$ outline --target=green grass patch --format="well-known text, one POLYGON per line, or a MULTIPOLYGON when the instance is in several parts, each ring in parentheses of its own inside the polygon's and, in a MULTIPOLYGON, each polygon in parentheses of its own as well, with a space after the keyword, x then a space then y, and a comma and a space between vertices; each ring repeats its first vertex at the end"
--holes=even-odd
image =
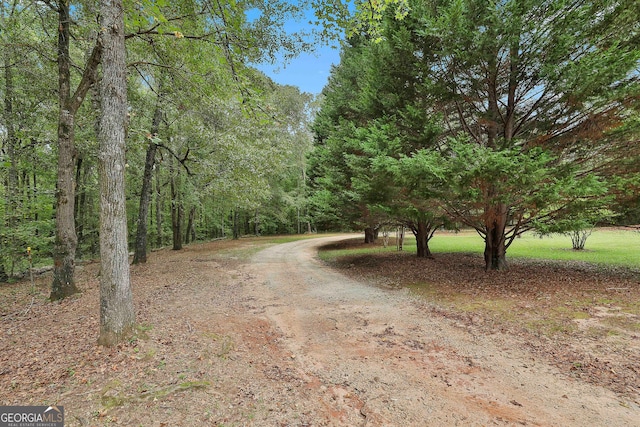
MULTIPOLYGON (((596 229, 588 239, 584 250, 580 251, 573 250, 570 237, 562 235, 555 235, 540 237, 532 233, 526 233, 514 241, 507 251, 507 259, 514 258, 522 258, 565 261, 579 261, 597 264, 634 268, 640 268, 640 232, 629 230, 596 229)), ((458 233, 441 231, 432 238, 429 245, 432 252, 436 258, 438 253, 471 253, 482 255, 484 248, 483 239, 474 231, 463 231, 458 233)), ((338 257, 355 255, 372 254, 397 250, 394 243, 385 248, 381 245, 368 245, 351 249, 320 250, 319 257, 326 261, 335 261, 338 257)), ((410 234, 405 238, 404 252, 416 252, 415 240, 410 234)))
POLYGON ((508 251, 508 256, 526 258, 582 261, 591 263, 640 268, 640 233, 629 230, 595 230, 587 240, 585 249, 579 251, 573 250, 570 237, 559 235, 541 238, 530 233, 525 234, 520 238, 516 239, 508 251))
MULTIPOLYGON (((640 268, 640 233, 630 230, 596 229, 588 239, 584 250, 578 251, 572 249, 571 239, 567 236, 561 235, 546 236, 541 238, 533 233, 527 233, 516 239, 507 251, 507 258, 523 258, 568 261, 581 261, 590 263, 635 268, 640 268)), ((474 231, 465 231, 460 233, 438 232, 429 243, 433 254, 457 252, 482 254, 484 249, 484 243, 481 237, 474 231)), ((406 251, 415 251, 415 240, 407 239, 404 246, 406 251)))

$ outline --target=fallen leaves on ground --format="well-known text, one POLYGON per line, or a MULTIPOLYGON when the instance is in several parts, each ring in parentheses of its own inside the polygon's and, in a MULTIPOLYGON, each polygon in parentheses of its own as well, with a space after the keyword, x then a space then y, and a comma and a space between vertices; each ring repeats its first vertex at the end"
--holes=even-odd
MULTIPOLYGON (((569 376, 611 389, 615 392, 640 402, 640 273, 629 269, 606 267, 585 263, 519 259, 510 259, 508 271, 485 271, 482 256, 474 254, 460 253, 435 254, 433 258, 419 258, 409 252, 383 252, 341 257, 331 264, 353 278, 372 281, 381 286, 392 288, 409 288, 419 299, 425 310, 453 320, 460 326, 485 334, 501 332, 517 337, 535 355, 558 367, 569 376)), ((367 246, 359 241, 351 240, 332 245, 326 249, 354 249, 367 246)))

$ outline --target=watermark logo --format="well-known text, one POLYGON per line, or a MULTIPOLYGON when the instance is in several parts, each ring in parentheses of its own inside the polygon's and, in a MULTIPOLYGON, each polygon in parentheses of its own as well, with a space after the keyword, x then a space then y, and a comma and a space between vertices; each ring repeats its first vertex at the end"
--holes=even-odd
POLYGON ((0 427, 64 427, 64 410, 62 406, 0 406, 0 427))

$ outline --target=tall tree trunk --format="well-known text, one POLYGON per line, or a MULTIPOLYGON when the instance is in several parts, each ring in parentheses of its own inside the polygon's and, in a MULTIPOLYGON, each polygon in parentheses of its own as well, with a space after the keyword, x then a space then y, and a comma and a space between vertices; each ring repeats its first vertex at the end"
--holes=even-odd
POLYGON ((238 240, 240 235, 239 226, 239 214, 238 209, 236 209, 232 212, 233 222, 233 240, 238 240))
POLYGON ((51 299, 56 300, 64 298, 78 292, 74 279, 75 261, 77 242, 74 213, 75 194, 74 171, 76 153, 74 139, 74 129, 75 111, 69 106, 70 90, 70 62, 69 50, 70 28, 69 3, 60 1, 58 5, 59 23, 58 46, 59 101, 58 146, 58 173, 56 189, 56 231, 53 258, 54 266, 51 299))
MULTIPOLYGON (((4 53, 5 90, 4 107, 4 126, 6 127, 7 137, 6 147, 10 165, 6 182, 6 211, 4 221, 9 230, 12 226, 11 216, 15 214, 15 210, 13 205, 15 200, 15 193, 17 185, 17 172, 15 164, 15 130, 13 118, 13 66, 11 63, 11 57, 9 49, 6 49, 4 53)), ((0 282, 4 282, 8 280, 8 276, 6 273, 4 263, 4 257, 0 255, 0 282)), ((2 247, 2 242, 0 242, 0 254, 5 254, 6 252, 2 247)))
POLYGON ((416 239, 417 249, 417 257, 422 258, 432 258, 432 254, 428 245, 431 235, 431 229, 429 225, 424 221, 417 221, 417 224, 412 229, 416 239))
POLYGON ((79 199, 82 192, 81 189, 81 183, 82 179, 81 179, 83 160, 83 156, 76 156, 75 175, 75 189, 74 212, 74 216, 76 219, 76 229, 78 228, 77 219, 79 211, 79 199))
POLYGON ((155 181, 156 181, 155 188, 156 186, 156 205, 155 203, 156 210, 155 214, 156 218, 156 245, 161 248, 163 244, 162 209, 162 196, 160 174, 160 169, 159 165, 156 165, 155 181))
POLYGON ((254 218, 254 232, 255 236, 260 236, 260 225, 259 216, 259 212, 256 208, 254 218))
POLYGON ((498 204, 489 207, 485 213, 485 225, 486 231, 484 257, 486 270, 503 270, 507 269, 506 254, 505 232, 507 220, 507 207, 503 204, 498 204))
POLYGON ((250 221, 250 217, 248 213, 246 213, 243 215, 243 219, 244 231, 243 235, 249 235, 252 233, 250 221))
POLYGON ((174 169, 172 166, 170 169, 171 176, 171 180, 170 184, 171 188, 171 205, 172 227, 172 234, 173 250, 182 250, 182 231, 183 211, 183 207, 178 188, 174 174, 174 169))
POLYGON ((100 147, 99 155, 100 187, 100 248, 101 258, 100 293, 100 336, 97 342, 102 345, 112 346, 127 338, 136 323, 130 281, 128 258, 126 202, 125 195, 125 137, 127 106, 126 56, 124 32, 124 14, 122 0, 101 0, 100 7, 102 30, 100 36, 104 52, 103 74, 101 88, 101 122, 99 139, 100 147))
POLYGON ((400 225, 397 229, 396 234, 396 240, 397 250, 402 252, 403 248, 405 233, 405 227, 400 225))
MULTIPOLYGON (((36 174, 31 172, 36 168, 32 165, 30 170, 25 169, 23 172, 23 180, 25 184, 24 192, 25 194, 25 211, 24 218, 27 220, 34 220, 34 214, 36 202, 35 199, 35 181, 34 179, 36 174)), ((37 235, 37 228, 35 232, 37 235)))
POLYGON ((195 206, 192 206, 189 211, 187 226, 185 232, 185 241, 188 245, 188 243, 196 240, 195 226, 196 208, 195 206))
POLYGON ((80 251, 80 246, 85 240, 84 231, 86 218, 92 216, 87 214, 87 210, 89 209, 87 185, 88 178, 92 172, 92 167, 85 162, 82 170, 79 187, 80 191, 77 204, 77 229, 78 246, 77 251, 80 251))
POLYGON ((8 219, 7 224, 10 229, 15 226, 18 214, 17 210, 18 206, 18 174, 16 153, 17 145, 17 139, 15 129, 15 123, 13 109, 14 88, 13 79, 13 65, 11 65, 11 58, 10 49, 5 49, 5 113, 4 118, 7 138, 5 144, 7 157, 9 162, 7 181, 7 204, 6 211, 8 219))
POLYGON ((70 28, 70 2, 60 1, 57 3, 58 17, 58 64, 59 88, 58 149, 58 174, 56 190, 56 232, 53 256, 54 266, 51 299, 56 300, 64 298, 78 292, 74 279, 77 238, 74 218, 75 198, 74 170, 76 153, 74 137, 75 114, 83 101, 88 90, 96 79, 97 69, 101 59, 101 51, 99 42, 95 46, 87 63, 81 80, 75 93, 71 96, 71 81, 70 74, 71 62, 69 54, 70 28))
POLYGON ((79 213, 84 209, 80 201, 85 196, 82 176, 83 170, 83 156, 77 156, 75 179, 76 186, 75 190, 74 211, 75 227, 78 244, 76 248, 76 255, 78 258, 82 258, 81 246, 83 231, 83 223, 84 217, 79 213))
MULTIPOLYGON (((147 259, 147 254, 146 250, 147 244, 147 223, 152 187, 152 177, 157 149, 157 145, 153 139, 157 137, 162 116, 161 103, 161 95, 159 95, 157 100, 154 114, 151 126, 151 135, 147 149, 142 184, 139 207, 133 264, 146 263, 147 259)), ((160 87, 159 91, 163 90, 160 87)))
POLYGON ((36 208, 37 203, 36 196, 38 192, 36 168, 34 166, 34 171, 32 176, 33 184, 33 198, 34 202, 33 209, 33 217, 32 217, 34 221, 38 221, 39 218, 37 209, 36 208))
POLYGON ((226 238, 225 221, 225 215, 223 210, 221 210, 220 215, 221 219, 221 223, 220 227, 221 237, 226 238))

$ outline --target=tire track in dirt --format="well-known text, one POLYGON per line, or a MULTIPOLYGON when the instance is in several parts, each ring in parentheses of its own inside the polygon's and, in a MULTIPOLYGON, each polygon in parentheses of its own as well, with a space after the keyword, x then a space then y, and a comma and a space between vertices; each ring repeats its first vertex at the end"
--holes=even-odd
POLYGON ((274 326, 282 336, 281 343, 297 367, 299 377, 307 381, 309 398, 318 400, 334 426, 512 425, 571 426, 597 425, 620 426, 640 425, 640 409, 622 401, 611 392, 563 377, 556 369, 520 350, 516 341, 501 335, 475 336, 425 312, 406 291, 388 290, 351 280, 321 263, 315 256, 318 246, 346 237, 339 236, 299 241, 275 246, 259 252, 247 267, 256 285, 245 288, 259 309, 255 313, 274 326))

